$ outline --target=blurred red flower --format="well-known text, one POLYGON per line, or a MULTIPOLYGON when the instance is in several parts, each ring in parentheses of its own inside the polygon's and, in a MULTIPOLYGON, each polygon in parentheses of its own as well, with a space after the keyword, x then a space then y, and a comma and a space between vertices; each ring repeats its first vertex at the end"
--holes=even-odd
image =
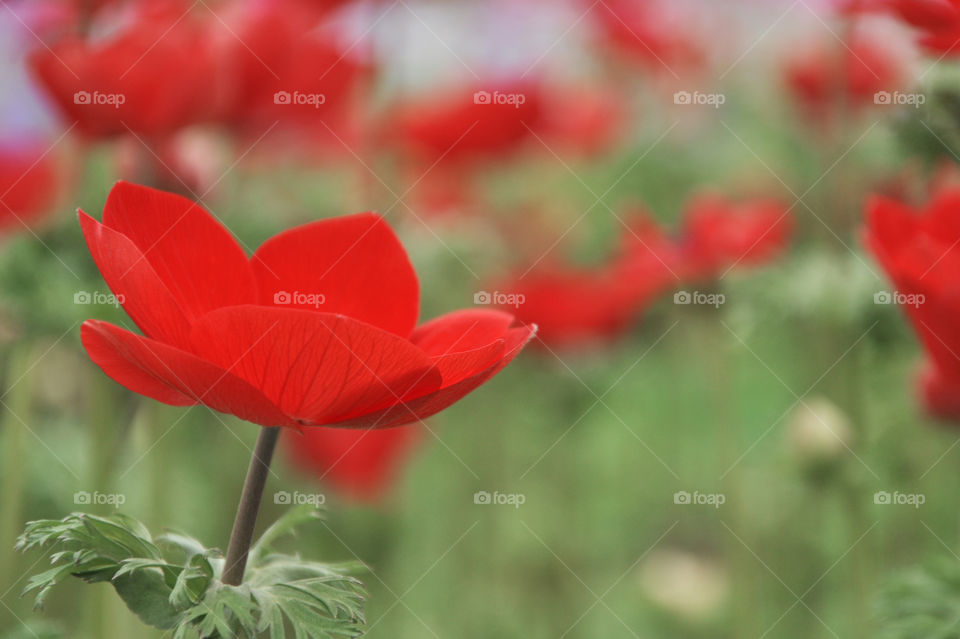
POLYGON ((518 84, 432 96, 422 100, 397 106, 387 120, 385 128, 387 138, 419 166, 430 167, 442 162, 446 166, 461 166, 505 157, 521 148, 532 138, 531 131, 537 129, 546 109, 540 88, 531 83, 518 84))
POLYGON ((506 313, 482 310, 458 310, 418 326, 418 281, 402 245, 381 217, 368 213, 319 221, 283 232, 264 243, 249 260, 230 233, 199 205, 176 195, 122 182, 113 187, 106 204, 102 224, 81 212, 80 220, 92 255, 106 282, 144 336, 93 319, 83 323, 82 340, 89 356, 111 378, 131 390, 168 404, 181 406, 201 404, 265 426, 335 425, 342 427, 389 427, 417 421, 444 409, 498 373, 534 335, 535 327, 510 328, 515 318, 506 313))
POLYGON ((881 197, 873 197, 867 205, 866 244, 887 273, 896 289, 896 293, 887 293, 889 301, 896 294, 898 304, 908 316, 926 351, 929 361, 919 378, 921 398, 927 410, 934 416, 956 420, 960 419, 960 297, 960 252, 956 249, 960 240, 960 225, 957 214, 960 209, 960 189, 954 187, 940 192, 925 206, 917 210, 897 201, 881 197))
POLYGON ((783 251, 787 246, 792 229, 792 220, 787 206, 776 200, 760 199, 734 203, 716 195, 705 195, 692 200, 686 208, 684 224, 680 241, 684 276, 694 279, 713 278, 722 275, 724 271, 737 265, 748 266, 768 261, 783 251))
POLYGON ((614 338, 628 330, 646 306, 675 283, 676 251, 671 242, 655 224, 645 218, 639 218, 624 235, 619 254, 604 264, 591 267, 580 267, 554 261, 536 267, 528 273, 519 273, 501 284, 499 288, 507 303, 513 301, 516 307, 503 305, 511 309, 521 321, 537 323, 539 340, 548 345, 565 347, 614 338))
POLYGON ((896 57, 881 44, 862 37, 857 37, 844 44, 831 42, 807 49, 788 59, 783 73, 788 90, 812 123, 828 123, 846 108, 857 110, 869 105, 877 104, 877 92, 894 90, 902 79, 902 69, 896 57))
POLYGON ((706 58, 701 39, 688 27, 690 21, 678 15, 670 15, 665 8, 669 4, 660 2, 629 0, 608 0, 591 5, 591 13, 600 31, 600 45, 613 51, 626 59, 640 64, 655 72, 667 72, 674 76, 679 70, 701 67, 706 58))
POLYGON ((918 41, 921 47, 936 55, 960 56, 960 3, 955 0, 886 0, 876 2, 907 24, 921 31, 918 41))
POLYGON ((275 124, 301 132, 306 128, 317 134, 327 135, 330 129, 340 130, 354 107, 354 98, 371 71, 370 62, 363 57, 362 47, 338 45, 340 34, 324 21, 332 3, 300 0, 284 0, 275 2, 248 1, 235 3, 233 15, 228 15, 228 34, 221 38, 220 49, 222 72, 233 83, 233 93, 219 115, 220 120, 240 130, 258 136, 275 124))
POLYGON ((11 232, 32 227, 52 205, 58 189, 58 178, 54 162, 40 147, 29 146, 0 147, 0 232, 11 232))
POLYGON ((103 37, 67 36, 50 46, 38 49, 30 59, 33 73, 69 123, 75 123, 81 132, 96 137, 132 132, 150 137, 163 136, 209 115, 211 105, 216 103, 212 47, 202 24, 186 14, 178 2, 163 2, 131 12, 124 24, 103 37))
POLYGON ((322 427, 306 429, 301 435, 291 433, 286 440, 290 456, 295 465, 312 474, 349 499, 372 501, 381 498, 394 482, 404 463, 422 437, 422 429, 418 424, 397 428, 366 430, 327 428, 322 427))

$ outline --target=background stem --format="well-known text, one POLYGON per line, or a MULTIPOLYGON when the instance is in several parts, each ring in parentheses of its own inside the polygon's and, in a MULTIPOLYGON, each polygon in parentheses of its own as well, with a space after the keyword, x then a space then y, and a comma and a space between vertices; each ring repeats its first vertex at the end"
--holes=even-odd
POLYGON ((223 584, 236 586, 241 584, 253 535, 255 525, 273 454, 280 432, 280 427, 263 427, 260 432, 248 470, 241 497, 226 556, 223 574, 221 580, 223 584))

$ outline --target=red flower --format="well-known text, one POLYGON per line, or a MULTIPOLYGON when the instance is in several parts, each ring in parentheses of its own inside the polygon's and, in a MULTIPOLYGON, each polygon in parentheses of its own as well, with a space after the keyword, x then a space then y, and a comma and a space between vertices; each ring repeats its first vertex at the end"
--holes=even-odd
POLYGON ((368 76, 370 68, 361 55, 362 47, 341 47, 337 42, 338 35, 324 20, 330 3, 313 3, 300 0, 286 0, 282 2, 246 2, 237 4, 236 16, 230 16, 229 35, 222 40, 223 73, 234 83, 233 95, 220 114, 220 120, 260 137, 267 128, 279 123, 282 127, 302 131, 304 127, 313 127, 313 132, 330 137, 328 126, 339 130, 352 111, 354 95, 368 76))
POLYGON ((685 274, 693 279, 716 277, 735 265, 754 265, 771 259, 784 250, 788 242, 792 227, 792 219, 786 206, 775 200, 755 200, 737 205, 717 196, 704 196, 692 201, 687 208, 681 242, 685 274))
POLYGON ((32 226, 43 213, 47 212, 56 196, 57 188, 57 178, 53 160, 41 149, 29 147, 19 148, 0 148, 0 231, 15 231, 32 226))
POLYGON ((163 8, 138 14, 116 33, 101 40, 67 37, 48 48, 40 48, 30 59, 34 74, 69 122, 76 122, 79 131, 91 136, 107 136, 126 133, 128 129, 145 136, 162 136, 203 118, 215 97, 211 80, 214 76, 212 52, 205 33, 198 23, 164 3, 163 8))
POLYGON ((881 44, 861 38, 853 39, 845 45, 833 44, 811 48, 788 60, 784 71, 786 84, 794 98, 812 121, 816 122, 834 115, 844 106, 855 109, 875 104, 875 95, 879 92, 895 89, 901 78, 902 70, 896 58, 881 44))
POLYGON ((568 346, 617 337, 628 330, 637 317, 648 304, 677 280, 672 270, 676 267, 675 249, 655 225, 643 218, 624 238, 621 253, 607 263, 596 267, 578 267, 566 264, 549 263, 526 274, 520 274, 498 288, 516 303, 515 313, 520 321, 537 323, 540 340, 547 345, 568 346))
POLYGON ((405 460, 423 435, 421 427, 413 425, 389 429, 363 430, 328 428, 313 428, 305 430, 302 436, 287 437, 287 442, 291 458, 296 465, 311 473, 348 498, 366 501, 378 500, 387 491, 400 471, 405 460))
POLYGON ((930 413, 941 418, 960 419, 960 309, 960 252, 957 248, 960 236, 957 213, 960 208, 960 189, 954 188, 938 193, 922 210, 915 211, 901 202, 875 196, 867 205, 866 243, 889 276, 899 295, 906 296, 901 304, 926 350, 929 361, 919 379, 922 400, 930 413))
POLYGON ((633 0, 609 0, 598 5, 594 4, 591 12, 600 30, 601 44, 614 50, 624 57, 643 65, 656 72, 666 72, 675 74, 681 69, 688 69, 702 66, 705 56, 703 49, 697 38, 680 16, 670 15, 664 10, 666 3, 640 2, 633 0))
POLYGON ((461 91, 445 96, 434 96, 420 104, 410 104, 399 107, 388 123, 388 136, 421 166, 430 167, 441 161, 446 165, 472 164, 478 161, 502 158, 518 150, 532 139, 531 130, 537 130, 545 109, 539 88, 528 84, 516 84, 494 90, 489 87, 475 91, 461 91))
POLYGON ((106 203, 102 225, 81 211, 80 220, 92 255, 100 271, 143 336, 94 319, 84 322, 81 338, 90 357, 115 381, 136 392, 171 405, 203 405, 266 426, 333 425, 344 427, 387 427, 418 421, 447 407, 499 372, 534 334, 535 327, 510 328, 514 317, 497 311, 459 310, 418 326, 418 280, 399 241, 380 217, 367 213, 316 222, 283 232, 264 243, 249 260, 229 232, 197 204, 179 196, 121 182, 113 188, 106 203))

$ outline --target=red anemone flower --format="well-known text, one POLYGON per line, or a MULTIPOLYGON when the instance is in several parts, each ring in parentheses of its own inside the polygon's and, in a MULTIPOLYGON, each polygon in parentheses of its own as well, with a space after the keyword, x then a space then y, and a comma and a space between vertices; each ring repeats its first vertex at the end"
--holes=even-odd
POLYGON ((688 205, 681 241, 685 274, 695 279, 716 277, 729 268, 739 265, 748 266, 768 261, 783 251, 789 241, 792 225, 789 209, 780 201, 760 199, 737 204, 728 201, 718 196, 706 195, 694 200, 688 205))
POLYGON ((108 196, 101 224, 81 211, 80 220, 91 254, 105 280, 143 336, 99 320, 85 321, 81 338, 89 356, 108 376, 129 389, 170 405, 203 405, 264 426, 388 427, 418 421, 447 407, 498 373, 534 335, 535 327, 510 328, 515 318, 499 311, 459 310, 417 326, 419 285, 403 246, 380 216, 367 213, 314 222, 273 236, 249 259, 230 233, 199 205, 176 195, 119 181, 108 196))
POLYGON ((397 108, 387 124, 388 137, 421 166, 430 167, 442 161, 445 166, 461 166, 483 160, 501 159, 518 150, 534 138, 531 132, 538 129, 545 112, 545 104, 539 88, 531 83, 523 84, 518 83, 497 89, 486 87, 480 90, 460 91, 444 96, 433 96, 419 104, 403 105, 397 108))
POLYGON ((591 14, 600 30, 601 45, 612 49, 625 58, 646 67, 655 72, 669 71, 672 75, 678 69, 696 69, 704 65, 705 55, 702 45, 685 17, 678 14, 670 14, 666 9, 668 2, 639 2, 635 0, 610 0, 592 6, 591 14))
POLYGON ((618 337, 628 330, 645 307, 675 282, 676 249, 659 228, 646 218, 642 218, 624 234, 620 254, 604 264, 592 267, 581 267, 553 262, 540 266, 501 285, 505 302, 515 304, 517 317, 522 321, 537 323, 539 338, 545 345, 567 347, 618 337))
POLYGON ((33 147, 24 147, 8 148, 0 147, 0 231, 13 231, 32 226, 50 207, 56 195, 56 173, 53 160, 46 155, 41 149, 33 147))
POLYGON ((839 113, 841 108, 859 109, 883 102, 877 98, 878 93, 895 89, 902 78, 902 69, 896 57, 885 45, 859 36, 842 45, 831 43, 810 48, 788 60, 784 72, 787 87, 810 121, 815 123, 839 113))
POLYGON ((335 25, 328 22, 326 4, 299 0, 264 2, 255 0, 233 4, 233 14, 228 14, 226 32, 222 34, 220 52, 224 75, 233 82, 233 93, 230 100, 222 105, 218 119, 241 133, 258 139, 277 124, 282 141, 292 141, 314 148, 318 138, 324 141, 323 147, 341 151, 344 144, 354 146, 359 111, 357 99, 374 69, 363 46, 350 46, 335 25))
POLYGON ((346 498, 361 501, 374 501, 384 496, 401 470, 404 462, 423 435, 423 428, 417 425, 396 428, 368 430, 343 429, 318 427, 304 430, 303 436, 287 439, 290 455, 295 465, 312 474, 346 498))
POLYGON ((953 188, 940 192, 919 212, 898 201, 875 196, 867 205, 866 244, 887 273, 896 288, 897 301, 904 310, 923 344, 929 359, 919 378, 921 398, 930 414, 941 418, 960 420, 960 299, 960 252, 957 248, 960 236, 957 214, 960 209, 960 189, 953 188))
POLYGON ((201 25, 192 18, 174 10, 176 3, 163 3, 162 7, 145 10, 131 18, 130 22, 104 38, 86 38, 68 36, 51 46, 39 49, 30 60, 34 74, 68 121, 76 123, 78 130, 91 137, 112 136, 130 131, 150 137, 163 136, 203 118, 216 98, 210 78, 214 77, 212 51, 201 25))

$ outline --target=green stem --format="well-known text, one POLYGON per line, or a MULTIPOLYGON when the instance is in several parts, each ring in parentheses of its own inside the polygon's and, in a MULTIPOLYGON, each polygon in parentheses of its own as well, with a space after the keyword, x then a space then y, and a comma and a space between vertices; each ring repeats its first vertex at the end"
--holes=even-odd
POLYGON ((280 427, 266 428, 261 429, 249 466, 227 552, 221 582, 227 585, 237 586, 242 583, 255 525, 273 454, 280 432, 280 427))

